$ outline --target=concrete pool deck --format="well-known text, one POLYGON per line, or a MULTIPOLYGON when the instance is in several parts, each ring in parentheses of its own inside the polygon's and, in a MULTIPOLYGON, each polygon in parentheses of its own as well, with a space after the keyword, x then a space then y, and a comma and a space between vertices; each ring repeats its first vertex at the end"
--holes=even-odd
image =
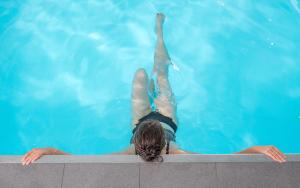
POLYGON ((300 188, 300 154, 288 154, 287 162, 281 164, 273 162, 261 155, 213 155, 183 154, 181 155, 163 155, 164 159, 164 163, 149 163, 142 161, 140 157, 133 155, 121 155, 77 156, 44 156, 35 163, 28 166, 22 166, 20 162, 22 156, 0 156, 0 188, 91 188, 108 187, 112 188, 116 187, 123 188, 183 188, 254 188, 300 188))

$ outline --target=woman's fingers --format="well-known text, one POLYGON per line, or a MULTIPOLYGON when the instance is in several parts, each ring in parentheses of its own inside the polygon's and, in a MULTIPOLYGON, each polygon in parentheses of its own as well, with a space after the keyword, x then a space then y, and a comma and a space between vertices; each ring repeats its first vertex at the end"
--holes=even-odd
POLYGON ((272 159, 276 161, 282 163, 280 162, 285 162, 284 156, 279 150, 274 147, 269 147, 267 151, 266 152, 267 156, 271 157, 272 159))
POLYGON ((276 151, 280 156, 281 157, 284 159, 286 159, 287 158, 285 154, 284 156, 284 153, 279 150, 278 148, 274 147, 274 148, 276 151))
POLYGON ((25 165, 31 164, 30 163, 32 159, 33 153, 27 157, 25 161, 25 165))
POLYGON ((42 156, 40 155, 35 155, 34 157, 33 155, 32 162, 33 162, 40 158, 42 156))
POLYGON ((22 164, 25 165, 28 160, 29 160, 31 156, 34 152, 32 151, 30 152, 26 155, 22 161, 22 164))
POLYGON ((23 156, 22 161, 22 162, 26 160, 30 154, 31 155, 33 152, 33 150, 32 150, 28 152, 23 156))
POLYGON ((278 161, 274 156, 272 153, 273 152, 267 151, 265 154, 271 159, 277 161, 278 161))
POLYGON ((270 152, 271 152, 275 159, 279 162, 283 162, 282 158, 280 157, 276 151, 272 149, 270 152))
POLYGON ((269 157, 271 159, 277 161, 277 160, 273 153, 271 149, 271 147, 268 147, 266 151, 264 152, 263 153, 269 157))
POLYGON ((272 150, 279 159, 281 162, 285 162, 286 160, 285 161, 286 156, 277 148, 276 147, 272 147, 272 150))
POLYGON ((24 165, 28 165, 34 161, 40 158, 41 157, 41 153, 35 150, 32 151, 25 155, 22 161, 23 166, 24 165))
POLYGON ((276 151, 274 152, 277 157, 281 162, 285 162, 285 160, 281 155, 281 154, 276 151))
POLYGON ((275 161, 280 162, 280 161, 272 151, 268 151, 266 154, 268 155, 266 156, 270 156, 268 157, 275 161))
POLYGON ((24 160, 23 165, 28 165, 29 162, 31 158, 29 157, 27 157, 25 161, 24 160))

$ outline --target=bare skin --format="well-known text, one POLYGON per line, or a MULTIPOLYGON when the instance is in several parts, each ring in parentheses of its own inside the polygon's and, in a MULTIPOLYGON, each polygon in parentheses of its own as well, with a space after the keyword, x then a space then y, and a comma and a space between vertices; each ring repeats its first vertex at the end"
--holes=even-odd
MULTIPOLYGON (((170 64, 170 59, 168 54, 165 48, 163 40, 162 27, 164 20, 165 16, 159 12, 156 17, 156 32, 158 39, 159 48, 156 49, 155 59, 156 58, 160 60, 165 60, 166 64, 162 66, 158 64, 154 64, 153 73, 158 75, 158 80, 164 83, 164 76, 167 76, 167 69, 169 62, 170 64)), ((254 146, 241 151, 234 154, 263 154, 274 161, 281 163, 286 161, 286 157, 279 149, 274 146, 254 146)), ((32 163, 40 158, 45 155, 70 155, 70 154, 60 150, 53 148, 35 148, 25 154, 21 160, 23 165, 28 165, 32 163)), ((187 151, 177 148, 170 148, 169 154, 201 154, 198 153, 187 151)), ((134 151, 129 147, 122 151, 110 154, 117 155, 135 155, 134 151)), ((176 118, 173 111, 167 108, 164 112, 170 116, 176 121, 176 118)), ((146 104, 147 107, 150 104, 146 104)), ((159 106, 159 101, 157 103, 159 106)))

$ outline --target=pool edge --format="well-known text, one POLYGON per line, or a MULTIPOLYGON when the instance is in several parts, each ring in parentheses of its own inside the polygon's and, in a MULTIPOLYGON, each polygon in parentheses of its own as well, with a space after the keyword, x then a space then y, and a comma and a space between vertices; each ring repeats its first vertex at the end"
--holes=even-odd
MULTIPOLYGON (((208 155, 198 154, 181 154, 179 155, 162 155, 164 159, 164 162, 171 163, 186 162, 191 163, 196 162, 201 162, 205 163, 210 162, 233 162, 231 163, 238 162, 273 162, 265 156, 260 154, 212 154, 208 155)), ((50 155, 44 156, 40 159, 34 163, 145 163, 139 156, 133 155, 112 155, 108 154, 106 155, 50 155)), ((0 155, 0 163, 20 163, 22 155, 0 155)), ((287 162, 300 162, 300 154, 287 154, 287 162)))

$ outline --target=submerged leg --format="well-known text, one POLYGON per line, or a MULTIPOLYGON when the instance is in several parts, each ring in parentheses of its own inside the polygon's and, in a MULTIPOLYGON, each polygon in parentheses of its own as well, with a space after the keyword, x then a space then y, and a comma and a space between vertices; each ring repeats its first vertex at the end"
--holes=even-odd
POLYGON ((159 13, 156 17, 156 29, 157 39, 155 52, 154 59, 153 73, 157 78, 157 84, 156 82, 158 95, 157 97, 154 101, 158 111, 162 114, 173 119, 173 120, 177 125, 176 107, 177 109, 175 98, 170 85, 168 78, 168 68, 171 61, 163 39, 163 28, 162 28, 165 16, 163 14, 159 13))
POLYGON ((132 127, 133 129, 138 122, 138 120, 146 115, 151 112, 150 102, 149 100, 147 88, 148 86, 148 78, 147 74, 144 69, 138 69, 136 72, 133 80, 131 101, 132 105, 132 127))
POLYGON ((158 13, 156 16, 155 30, 157 38, 155 51, 154 58, 153 74, 166 73, 168 74, 168 66, 171 62, 171 60, 165 45, 163 37, 163 25, 165 17, 162 13, 158 13))

